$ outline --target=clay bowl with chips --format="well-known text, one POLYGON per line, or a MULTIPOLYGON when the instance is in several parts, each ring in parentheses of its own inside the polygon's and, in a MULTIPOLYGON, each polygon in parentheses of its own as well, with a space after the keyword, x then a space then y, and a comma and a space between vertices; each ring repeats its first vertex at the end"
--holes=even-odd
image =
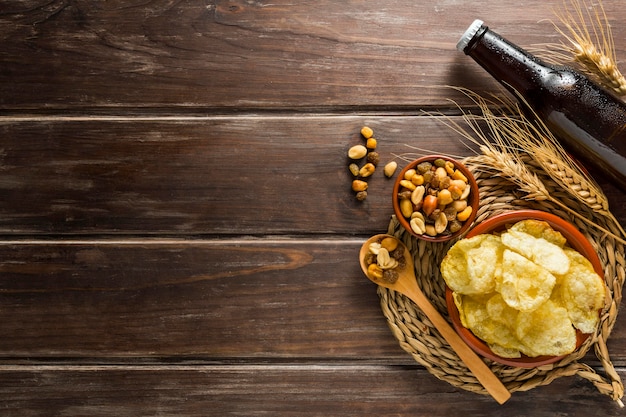
MULTIPOLYGON (((466 239, 483 234, 492 234, 502 232, 512 225, 520 221, 530 219, 545 221, 555 230, 561 233, 566 240, 568 246, 574 249, 589 260, 594 270, 601 280, 605 279, 602 265, 595 250, 588 240, 575 226, 555 215, 541 211, 531 210, 517 210, 503 213, 492 217, 479 223, 467 233, 466 239)), ((530 357, 523 355, 517 358, 504 358, 494 353, 485 342, 474 335, 471 330, 463 326, 461 322, 459 311, 455 303, 452 290, 446 286, 446 301, 448 310, 453 326, 465 342, 477 353, 496 362, 511 366, 525 368, 532 368, 557 362, 568 355, 556 356, 542 356, 530 357)), ((576 349, 578 349, 590 335, 583 333, 576 328, 576 349)))
POLYGON ((392 198, 394 212, 398 220, 407 232, 420 239, 432 242, 445 242, 459 237, 466 233, 475 218, 479 205, 479 193, 477 183, 471 172, 461 163, 449 157, 441 155, 429 155, 414 160, 405 166, 399 174, 394 183, 392 198), (419 225, 412 219, 417 215, 422 216, 423 224, 419 225), (431 171, 424 170, 431 163, 431 171), (437 176, 437 180, 431 180, 432 176, 437 176))

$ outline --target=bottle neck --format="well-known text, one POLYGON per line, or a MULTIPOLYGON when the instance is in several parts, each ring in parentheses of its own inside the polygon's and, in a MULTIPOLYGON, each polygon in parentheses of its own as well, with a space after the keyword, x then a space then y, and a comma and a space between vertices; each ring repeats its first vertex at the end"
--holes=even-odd
POLYGON ((549 74, 554 68, 546 64, 516 45, 503 38, 485 26, 481 26, 475 34, 468 42, 463 52, 472 58, 497 80, 513 93, 527 93, 541 86, 541 79, 549 74))

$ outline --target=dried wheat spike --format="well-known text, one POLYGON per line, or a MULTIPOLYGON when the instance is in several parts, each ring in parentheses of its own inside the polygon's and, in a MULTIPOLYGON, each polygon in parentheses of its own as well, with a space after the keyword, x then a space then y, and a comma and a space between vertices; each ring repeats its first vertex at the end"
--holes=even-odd
POLYGON ((602 4, 598 2, 599 10, 587 7, 584 1, 570 0, 574 12, 564 11, 556 13, 566 29, 562 29, 555 25, 558 32, 562 34, 569 43, 569 47, 564 44, 559 45, 560 48, 570 52, 573 56, 573 60, 582 66, 583 71, 594 77, 602 84, 611 89, 620 95, 626 95, 626 80, 618 68, 616 61, 615 48, 610 25, 602 4))

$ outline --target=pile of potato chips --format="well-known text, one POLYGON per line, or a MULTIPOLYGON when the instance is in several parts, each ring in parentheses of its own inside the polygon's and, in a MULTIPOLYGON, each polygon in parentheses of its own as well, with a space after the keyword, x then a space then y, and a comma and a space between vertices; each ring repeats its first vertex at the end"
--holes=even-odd
POLYGON ((485 342, 495 354, 504 358, 534 357, 546 355, 558 356, 570 353, 576 349, 576 328, 585 334, 594 332, 599 320, 599 309, 604 305, 605 291, 604 283, 587 259, 567 245, 566 239, 546 222, 535 220, 524 220, 515 224, 500 234, 484 234, 460 240, 452 246, 441 264, 442 277, 453 293, 462 324, 485 342))

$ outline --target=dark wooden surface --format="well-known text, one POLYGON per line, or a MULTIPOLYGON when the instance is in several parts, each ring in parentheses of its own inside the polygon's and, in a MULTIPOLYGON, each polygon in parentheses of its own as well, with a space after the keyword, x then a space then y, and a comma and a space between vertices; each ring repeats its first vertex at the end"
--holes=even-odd
MULTIPOLYGON (((370 181, 370 195, 364 203, 354 201, 345 155, 365 123, 375 128, 383 161, 415 151, 405 145, 462 156, 470 153, 458 136, 422 110, 438 110, 457 118, 459 112, 450 99, 468 107, 469 101, 444 85, 464 86, 479 92, 495 92, 498 87, 476 64, 453 49, 459 37, 474 18, 483 18, 492 28, 524 47, 561 39, 548 21, 561 3, 532 0, 524 2, 475 0, 417 1, 160 1, 11 0, 0 3, 0 416, 90 416, 393 415, 400 416, 467 415, 553 416, 620 415, 624 412, 589 383, 576 377, 560 379, 547 386, 516 394, 503 407, 486 397, 457 389, 431 375, 400 349, 384 321, 374 286, 362 277, 356 257, 363 238, 385 231, 391 214, 391 182, 379 175, 370 181)), ((626 8, 617 0, 603 1, 613 29, 618 60, 626 59, 626 8)), ((620 315, 608 345, 619 374, 626 378, 626 320, 620 315)), ((618 219, 626 226, 626 195, 600 179, 618 219)), ((601 368, 593 354, 585 362, 601 368)))

